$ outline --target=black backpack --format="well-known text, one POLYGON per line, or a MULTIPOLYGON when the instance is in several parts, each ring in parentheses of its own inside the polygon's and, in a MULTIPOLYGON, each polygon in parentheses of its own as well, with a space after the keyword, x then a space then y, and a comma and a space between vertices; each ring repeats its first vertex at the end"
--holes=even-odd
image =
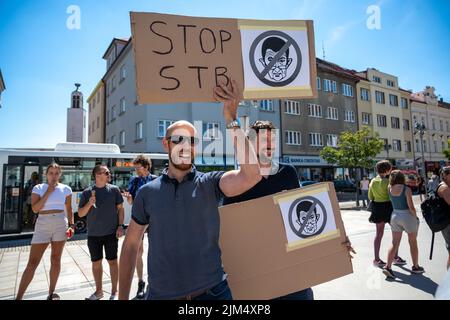
POLYGON ((448 209, 448 206, 441 197, 439 197, 438 193, 439 185, 436 190, 430 190, 428 194, 427 199, 422 202, 421 207, 423 216, 426 222, 430 228, 432 232, 432 239, 431 244, 430 255, 429 259, 432 259, 434 243, 435 233, 440 231, 446 228, 450 223, 450 213, 448 209))
POLYGON ((448 206, 441 197, 439 197, 437 190, 430 190, 427 199, 422 202, 421 207, 423 216, 426 222, 430 228, 433 232, 438 232, 446 228, 450 223, 450 212, 448 212, 448 206))

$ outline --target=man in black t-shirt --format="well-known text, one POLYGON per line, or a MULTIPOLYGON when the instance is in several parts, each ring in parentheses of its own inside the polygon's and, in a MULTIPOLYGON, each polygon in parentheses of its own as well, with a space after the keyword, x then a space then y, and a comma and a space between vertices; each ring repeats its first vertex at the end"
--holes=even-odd
MULTIPOLYGON (((300 187, 296 170, 292 165, 277 163, 273 159, 278 144, 275 126, 269 121, 256 121, 251 126, 248 135, 249 140, 253 145, 256 152, 260 167, 262 178, 256 185, 243 194, 229 198, 224 198, 223 205, 231 204, 250 200, 270 195, 287 190, 295 189, 300 187)), ((313 300, 314 296, 311 287, 282 297, 274 299, 277 300, 313 300)), ((354 252, 349 241, 344 244, 349 248, 349 251, 354 252)))

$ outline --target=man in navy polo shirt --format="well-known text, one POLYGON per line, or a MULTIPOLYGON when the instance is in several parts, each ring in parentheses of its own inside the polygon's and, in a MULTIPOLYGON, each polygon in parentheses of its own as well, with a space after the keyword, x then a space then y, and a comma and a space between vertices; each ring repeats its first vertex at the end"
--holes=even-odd
POLYGON ((225 103, 223 111, 229 133, 244 145, 236 145, 236 156, 240 164, 240 169, 226 172, 213 172, 203 173, 196 170, 192 163, 195 158, 196 130, 188 121, 178 121, 169 127, 162 144, 169 155, 169 167, 163 171, 162 175, 144 186, 139 190, 133 203, 132 218, 122 248, 120 262, 119 299, 128 299, 137 251, 146 226, 149 225, 148 234, 149 245, 148 254, 148 272, 149 288, 146 299, 185 299, 208 300, 233 299, 231 294, 222 265, 219 243, 219 217, 218 206, 224 196, 233 197, 246 191, 258 183, 261 177, 256 156, 237 120, 237 110, 242 94, 233 80, 228 86, 222 84, 214 89, 214 96, 217 101, 225 103), (245 161, 245 149, 245 145, 249 146, 248 161, 245 161))
MULTIPOLYGON (((252 144, 257 156, 259 162, 262 179, 253 187, 247 191, 235 197, 226 197, 223 202, 223 205, 231 204, 250 200, 288 190, 295 189, 300 187, 296 170, 293 166, 285 164, 277 163, 273 159, 278 143, 275 132, 276 128, 270 121, 257 121, 252 124, 248 133, 248 138, 252 144)), ((313 300, 314 296, 311 287, 300 291, 275 299, 277 300, 313 300)), ((349 241, 343 244, 348 247, 350 251, 354 252, 349 241)))

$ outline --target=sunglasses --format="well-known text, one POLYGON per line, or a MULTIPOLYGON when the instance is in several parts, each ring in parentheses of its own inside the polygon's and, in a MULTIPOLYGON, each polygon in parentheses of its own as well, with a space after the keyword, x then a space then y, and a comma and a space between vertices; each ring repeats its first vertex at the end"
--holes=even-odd
POLYGON ((97 174, 103 174, 107 176, 109 176, 111 173, 108 171, 104 171, 106 172, 100 172, 97 174))
POLYGON ((187 141, 189 141, 191 145, 196 145, 199 143, 199 139, 195 137, 190 136, 174 135, 167 138, 166 139, 174 144, 177 144, 184 143, 187 141))

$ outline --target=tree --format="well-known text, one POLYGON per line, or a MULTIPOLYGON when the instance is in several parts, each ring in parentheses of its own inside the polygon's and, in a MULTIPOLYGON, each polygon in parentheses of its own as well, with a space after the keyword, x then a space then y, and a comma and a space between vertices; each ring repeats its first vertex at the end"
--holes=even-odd
POLYGON ((443 153, 449 161, 450 159, 450 140, 449 138, 447 142, 448 144, 448 149, 443 151, 443 153))
POLYGON ((330 164, 336 164, 340 167, 352 169, 359 168, 365 168, 367 169, 373 167, 374 163, 373 158, 383 150, 384 145, 384 141, 380 139, 378 133, 374 133, 367 127, 363 127, 362 129, 356 132, 346 131, 339 136, 337 148, 328 146, 322 149, 320 156, 330 164))

